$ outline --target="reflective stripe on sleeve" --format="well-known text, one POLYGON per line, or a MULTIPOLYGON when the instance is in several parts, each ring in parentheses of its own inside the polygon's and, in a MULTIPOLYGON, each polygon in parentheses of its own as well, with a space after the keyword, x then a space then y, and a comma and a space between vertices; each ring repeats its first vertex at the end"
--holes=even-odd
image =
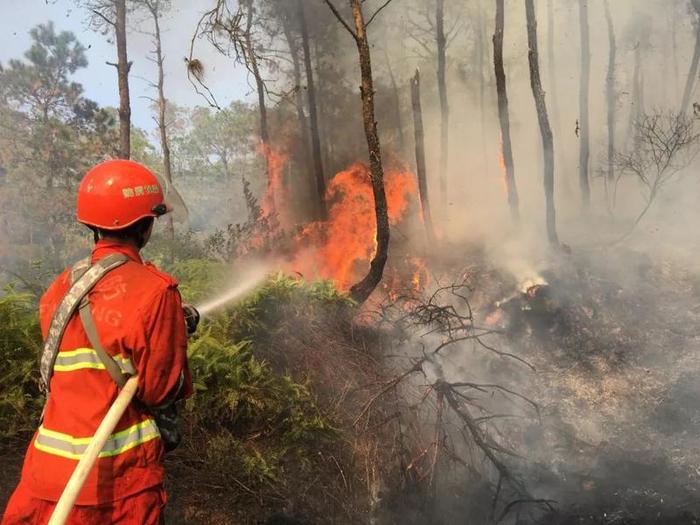
MULTIPOLYGON (((81 348, 71 351, 62 351, 58 353, 54 367, 54 372, 69 372, 82 369, 89 369, 106 370, 104 366, 95 350, 90 348, 81 348)), ((119 366, 124 374, 135 375, 136 371, 130 359, 119 355, 112 357, 119 366)))
MULTIPOLYGON (((77 438, 73 436, 47 429, 42 424, 38 430, 34 445, 37 449, 50 454, 60 456, 68 459, 79 460, 93 437, 77 438)), ((110 436, 99 455, 101 458, 115 456, 161 436, 153 419, 147 419, 139 423, 110 436)))

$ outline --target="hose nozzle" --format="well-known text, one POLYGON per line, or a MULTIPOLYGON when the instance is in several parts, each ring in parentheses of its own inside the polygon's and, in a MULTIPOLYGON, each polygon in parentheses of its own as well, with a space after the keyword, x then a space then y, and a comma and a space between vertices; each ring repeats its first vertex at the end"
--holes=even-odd
POLYGON ((200 314, 194 306, 187 304, 182 305, 187 331, 188 336, 192 336, 196 332, 198 325, 200 321, 200 314))

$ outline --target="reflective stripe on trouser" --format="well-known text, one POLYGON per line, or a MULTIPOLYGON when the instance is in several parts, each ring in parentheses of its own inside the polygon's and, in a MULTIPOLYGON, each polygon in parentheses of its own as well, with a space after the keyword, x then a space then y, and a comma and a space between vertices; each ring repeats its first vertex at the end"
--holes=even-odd
MULTIPOLYGON (((105 367, 95 350, 90 348, 81 348, 71 351, 62 351, 58 353, 54 367, 54 372, 69 372, 82 369, 92 369, 105 370, 105 367)), ((135 375, 136 371, 130 359, 119 355, 112 357, 126 375, 135 375)))
MULTIPOLYGON (((47 429, 42 425, 38 430, 34 445, 37 449, 47 453, 71 459, 79 460, 93 437, 78 438, 65 434, 47 429)), ((115 456, 160 436, 158 429, 153 419, 147 419, 139 423, 110 436, 98 457, 108 457, 115 456)))

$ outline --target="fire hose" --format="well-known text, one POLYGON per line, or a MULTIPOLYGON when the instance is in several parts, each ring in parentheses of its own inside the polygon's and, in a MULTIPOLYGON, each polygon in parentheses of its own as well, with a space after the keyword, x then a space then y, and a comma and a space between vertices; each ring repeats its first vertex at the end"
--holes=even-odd
POLYGON ((93 437, 79 461, 58 501, 50 519, 47 525, 61 525, 65 524, 79 494, 102 449, 117 425, 136 393, 138 386, 138 376, 132 376, 127 381, 97 429, 93 437))
MULTIPOLYGON (((77 464, 56 505, 47 525, 64 525, 90 472, 94 466, 104 446, 114 431, 117 425, 136 394, 138 386, 138 376, 132 376, 127 381, 98 427, 86 449, 77 464)), ((200 315, 197 309, 190 305, 183 305, 183 310, 188 336, 194 335, 200 320, 200 315)))

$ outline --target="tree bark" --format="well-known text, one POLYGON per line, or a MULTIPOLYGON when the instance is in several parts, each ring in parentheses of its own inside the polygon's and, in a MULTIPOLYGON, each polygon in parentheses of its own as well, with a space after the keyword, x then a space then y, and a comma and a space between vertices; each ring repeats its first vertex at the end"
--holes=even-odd
POLYGON ((547 9, 548 31, 548 61, 549 81, 552 98, 552 105, 553 125, 556 132, 560 134, 560 117, 558 93, 556 77, 555 38, 555 31, 554 0, 548 0, 547 9))
POLYGON ((345 22, 330 0, 325 0, 336 16, 353 35, 357 47, 361 73, 361 90, 363 122, 368 150, 377 227, 376 238, 376 252, 370 263, 370 268, 368 274, 351 288, 350 292, 353 299, 359 303, 366 301, 382 279, 384 268, 387 260, 390 236, 387 202, 384 185, 384 175, 382 163, 380 142, 375 115, 374 100, 374 91, 371 61, 371 53, 362 6, 362 0, 349 0, 352 11, 355 32, 345 22))
POLYGON ((604 5, 608 32, 609 48, 608 72, 606 80, 607 116, 608 140, 608 168, 606 189, 610 184, 614 184, 615 174, 614 160, 615 150, 616 100, 615 85, 616 73, 616 52, 617 54, 616 40, 613 21, 609 5, 609 0, 605 0, 604 5))
MULTIPOLYGON (((298 45, 293 36, 289 21, 287 17, 283 15, 282 20, 283 31, 289 48, 293 66, 293 71, 295 87, 295 103, 299 128, 299 132, 302 148, 302 167, 305 173, 311 173, 311 148, 309 135, 310 129, 304 110, 304 99, 302 91, 301 68, 298 45)), ((312 195, 317 193, 316 182, 314 178, 308 176, 309 182, 309 187, 312 195)), ((320 215, 317 209, 314 214, 317 218, 320 215)))
POLYGON ((444 27, 444 0, 437 0, 436 5, 436 31, 437 53, 437 77, 440 105, 441 116, 440 131, 440 152, 439 169, 440 203, 444 216, 447 212, 447 169, 448 165, 449 113, 446 79, 446 50, 447 42, 444 27))
POLYGON ((436 239, 430 209, 425 156, 423 120, 422 113, 420 89, 420 74, 418 68, 414 76, 411 80, 412 107, 413 111, 414 125, 416 168, 423 219, 425 225, 427 238, 429 246, 435 246, 436 239))
POLYGON ((485 68, 485 61, 484 56, 486 52, 485 37, 485 22, 483 14, 483 9, 482 0, 477 0, 477 55, 479 83, 479 100, 481 136, 482 158, 484 173, 488 174, 489 170, 488 152, 486 136, 486 113, 485 94, 486 86, 484 70, 485 68))
POLYGON ((630 140, 632 148, 637 147, 639 140, 636 124, 641 118, 644 111, 643 104, 642 82, 641 61, 641 44, 639 41, 636 47, 634 56, 635 63, 634 67, 632 93, 632 105, 630 111, 627 131, 626 146, 630 147, 630 140))
POLYGON ((579 175, 582 202, 584 209, 588 209, 590 204, 589 162, 590 156, 590 124, 589 109, 590 75, 590 36, 588 14, 588 0, 579 0, 579 12, 581 51, 581 69, 579 99, 580 121, 579 175))
POLYGON ((255 46, 252 38, 253 0, 246 0, 247 10, 244 59, 249 70, 252 73, 256 83, 256 88, 258 99, 260 131, 260 137, 263 149, 265 160, 269 201, 271 207, 270 211, 274 213, 276 206, 272 192, 272 177, 271 168, 269 160, 270 148, 268 121, 265 94, 265 85, 259 69, 255 46))
POLYGON ((318 120, 317 106, 315 86, 312 67, 307 24, 303 2, 305 0, 297 0, 297 4, 299 20, 301 30, 305 69, 306 73, 308 102, 311 131, 312 152, 315 178, 317 191, 319 219, 324 220, 327 218, 327 212, 325 200, 326 187, 323 167, 321 145, 318 120))
POLYGON ((391 60, 385 48, 385 54, 390 81, 392 86, 393 94, 394 110, 399 137, 399 150, 403 153, 405 149, 405 141, 403 125, 403 120, 401 114, 401 101, 398 86, 391 65, 391 60))
MULTIPOLYGON (((168 184, 172 186, 172 178, 171 157, 166 124, 166 117, 167 101, 164 91, 164 59, 162 51, 162 45, 160 27, 160 0, 155 0, 152 2, 148 2, 147 6, 153 18, 154 26, 154 37, 156 57, 156 63, 158 67, 158 80, 157 84, 158 94, 158 125, 162 152, 163 154, 163 174, 168 184)), ((166 219, 167 230, 170 240, 173 241, 175 237, 173 218, 169 213, 166 219)), ((174 255, 171 251, 170 255, 171 263, 174 255)))
POLYGON ((672 9, 671 12, 671 31, 670 29, 671 37, 673 72, 674 87, 673 94, 674 100, 678 97, 679 91, 679 71, 677 38, 678 20, 677 9, 672 9))
POLYGON ((501 132, 501 142, 503 161, 504 161, 507 196, 512 219, 515 221, 519 221, 519 201, 515 179, 515 174, 511 140, 506 78, 503 60, 503 51, 505 12, 504 0, 496 0, 496 8, 495 31, 493 38, 494 54, 494 62, 498 103, 498 109, 501 132))
POLYGON ((324 166, 331 166, 334 152, 334 142, 335 138, 332 133, 333 129, 329 124, 328 112, 326 108, 327 101, 323 89, 323 84, 321 80, 322 63, 321 62, 321 51, 319 47, 319 39, 314 39, 314 49, 312 56, 314 63, 313 65, 316 72, 316 76, 319 80, 319 85, 315 84, 316 94, 319 135, 325 138, 322 144, 322 157, 324 166))
POLYGON ((691 3, 695 10, 698 16, 695 24, 696 30, 696 39, 694 52, 684 90, 681 107, 681 113, 686 114, 690 104, 690 100, 696 84, 698 75, 698 65, 700 61, 700 0, 691 0, 691 3))
POLYGON ((542 140, 544 163, 544 187, 546 207, 546 229, 549 242, 553 245, 559 244, 556 228, 556 215, 554 199, 554 149, 553 138, 548 116, 544 92, 542 88, 539 67, 539 58, 537 36, 537 24, 534 5, 534 0, 525 0, 527 24, 528 45, 529 49, 528 53, 531 85, 537 113, 542 140))
POLYGON ((126 0, 115 0, 115 9, 116 17, 114 26, 117 48, 117 58, 118 86, 120 103, 118 111, 120 126, 120 156, 124 159, 130 159, 130 119, 131 115, 130 100, 128 77, 131 65, 128 60, 127 50, 126 29, 126 0))

